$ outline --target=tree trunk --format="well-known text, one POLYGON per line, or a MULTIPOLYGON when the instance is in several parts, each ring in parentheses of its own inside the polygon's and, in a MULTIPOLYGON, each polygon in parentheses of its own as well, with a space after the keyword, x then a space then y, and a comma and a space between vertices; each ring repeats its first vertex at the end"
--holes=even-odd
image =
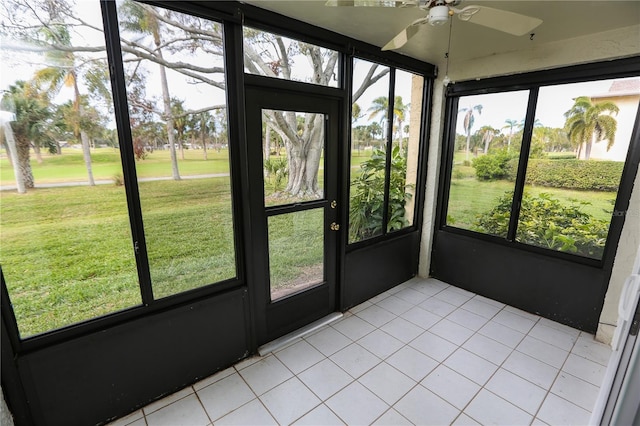
POLYGON ((466 144, 466 155, 465 157, 466 161, 469 161, 469 157, 470 143, 470 133, 467 133, 466 144))
MULTIPOLYGON (((95 186, 95 183, 92 171, 91 157, 90 150, 90 141, 88 135, 85 130, 81 128, 79 123, 83 153, 83 157, 87 171, 88 178, 88 182, 90 186, 95 186)), ((84 115, 84 110, 82 104, 78 86, 77 83, 77 77, 74 73, 73 80, 75 96, 75 102, 77 106, 78 116, 80 121, 84 115)))
POLYGON ((205 161, 208 159, 207 154, 207 149, 205 135, 205 126, 204 113, 201 117, 201 137, 203 149, 203 156, 205 161))
POLYGON ((41 150, 39 145, 34 144, 33 147, 36 156, 36 160, 38 164, 42 164, 43 162, 42 156, 41 154, 41 150))
POLYGON ((90 186, 95 186, 95 183, 92 171, 92 163, 90 149, 90 139, 85 131, 81 130, 80 134, 81 134, 82 145, 83 151, 83 156, 85 164, 87 171, 88 178, 88 182, 90 186))
POLYGON ((164 109, 164 113, 166 117, 166 123, 167 137, 170 149, 170 155, 172 170, 172 176, 174 180, 181 180, 179 173, 176 154, 174 131, 174 122, 171 110, 169 90, 166 76, 166 72, 163 65, 159 65, 160 71, 164 109))
POLYGON ((289 175, 288 184, 285 191, 294 196, 322 196, 322 192, 318 187, 318 173, 324 142, 322 119, 323 115, 319 115, 315 118, 316 122, 306 141, 300 138, 293 143, 286 141, 287 151, 287 155, 289 166, 289 175))
POLYGON ((33 177, 30 166, 28 145, 27 143, 26 160, 22 161, 20 157, 25 152, 20 152, 16 143, 10 122, 5 122, 3 127, 5 133, 6 143, 8 150, 9 158, 13 168, 16 182, 17 192, 21 194, 26 193, 27 182, 31 182, 29 188, 33 188, 33 177), (23 162, 27 167, 28 168, 23 167, 23 162))
POLYGON ((184 147, 182 142, 182 138, 180 136, 178 140, 178 145, 180 153, 180 157, 182 161, 183 160, 185 159, 184 152, 184 147))
MULTIPOLYGON (((163 101, 164 114, 166 118, 167 137, 170 148, 170 154, 172 169, 172 176, 174 180, 181 180, 179 173, 176 155, 174 129, 175 128, 174 121, 171 109, 171 102, 165 67, 161 64, 158 64, 159 68, 163 101)), ((156 30, 153 35, 157 50, 157 56, 163 61, 162 49, 161 51, 161 42, 159 34, 156 30)))
POLYGON ((589 160, 590 158, 591 151, 592 145, 592 141, 588 141, 585 146, 585 160, 589 160))
POLYGON ((30 161, 30 157, 29 152, 30 148, 28 140, 23 140, 19 138, 16 142, 16 148, 18 169, 23 181, 25 188, 29 189, 34 187, 34 180, 31 166, 30 161))
POLYGON ((266 125, 265 133, 264 150, 264 160, 269 160, 270 158, 271 144, 271 127, 268 125, 266 125))

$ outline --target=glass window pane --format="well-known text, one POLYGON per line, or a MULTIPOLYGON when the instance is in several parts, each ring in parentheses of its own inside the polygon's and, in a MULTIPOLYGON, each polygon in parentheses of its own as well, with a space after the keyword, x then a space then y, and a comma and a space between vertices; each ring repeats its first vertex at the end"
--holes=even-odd
POLYGON ((270 206, 324 199, 324 153, 325 145, 324 126, 325 118, 324 114, 287 111, 262 110, 264 187, 265 206, 270 206))
POLYGON ((271 216, 268 219, 269 262, 270 276, 271 301, 283 297, 301 291, 324 281, 324 208, 315 209, 271 216))
POLYGON ((625 79, 607 80, 544 87, 540 89, 536 111, 536 125, 534 129, 526 176, 525 192, 518 224, 516 239, 520 242, 601 260, 607 237, 620 180, 631 138, 640 98, 640 78, 625 79))
POLYGON ((338 65, 339 53, 333 50, 245 26, 243 30, 244 42, 244 61, 246 73, 333 87, 338 87, 339 76, 338 65))
POLYGON ((122 2, 118 8, 131 126, 145 233, 154 297, 160 298, 235 277, 236 273, 229 167, 222 32, 222 24, 136 2, 122 2))
POLYGON ((415 207, 414 198, 417 179, 417 174, 421 125, 422 101, 424 78, 398 69, 395 76, 395 96, 393 111, 393 124, 391 170, 387 229, 390 233, 412 225, 415 207))
POLYGON ((350 189, 349 232, 349 243, 357 242, 383 233, 383 216, 387 128, 388 118, 389 68, 363 60, 354 59, 352 106, 352 113, 350 189))
POLYGON ((446 225, 503 237, 507 237, 515 180, 529 93, 525 91, 508 92, 460 97, 455 132, 455 144, 446 225))
POLYGON ((104 36, 99 2, 86 1, 53 10, 38 2, 14 10, 16 26, 3 33, 0 43, 0 87, 3 91, 0 116, 2 147, 0 151, 0 262, 22 338, 30 336, 141 304, 141 298, 129 222, 125 190, 121 183, 122 168, 112 109, 108 68, 104 51, 104 36), (78 48, 102 47, 102 52, 90 53, 78 48), (64 50, 56 49, 54 45, 64 45, 64 50))

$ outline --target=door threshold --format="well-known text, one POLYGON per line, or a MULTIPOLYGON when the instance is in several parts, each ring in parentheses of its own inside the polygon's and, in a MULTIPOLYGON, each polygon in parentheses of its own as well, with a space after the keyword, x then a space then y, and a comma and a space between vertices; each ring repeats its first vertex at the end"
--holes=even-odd
POLYGON ((258 348, 258 354, 262 356, 275 351, 287 345, 297 338, 303 337, 319 329, 324 326, 336 321, 344 316, 342 312, 334 312, 301 328, 263 345, 258 348))

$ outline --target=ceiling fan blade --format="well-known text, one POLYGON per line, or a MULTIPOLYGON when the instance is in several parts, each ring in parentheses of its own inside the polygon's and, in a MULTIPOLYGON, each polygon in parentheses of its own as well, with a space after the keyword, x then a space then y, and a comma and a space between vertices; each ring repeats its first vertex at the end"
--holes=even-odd
POLYGON ((404 29, 398 34, 381 49, 382 51, 396 49, 401 47, 409 41, 418 31, 421 24, 424 23, 424 18, 422 18, 416 21, 415 21, 404 29))
POLYGON ((324 6, 337 7, 412 7, 418 5, 418 0, 327 0, 324 6))
POLYGON ((491 7, 472 5, 474 6, 468 6, 460 10, 454 10, 458 15, 460 19, 511 34, 517 36, 521 36, 527 34, 543 22, 541 19, 499 9, 489 8, 491 7))

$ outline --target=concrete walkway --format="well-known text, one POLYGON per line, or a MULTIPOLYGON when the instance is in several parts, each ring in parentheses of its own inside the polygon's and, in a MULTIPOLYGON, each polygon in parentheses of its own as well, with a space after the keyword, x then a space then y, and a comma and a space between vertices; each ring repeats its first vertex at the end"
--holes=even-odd
MULTIPOLYGON (((41 183, 35 183, 35 189, 46 188, 68 187, 81 186, 89 186, 87 181, 67 181, 65 182, 41 183)), ((193 175, 181 176, 181 180, 199 179, 221 177, 228 177, 230 173, 218 173, 216 174, 211 174, 193 175)), ((174 180, 170 175, 165 177, 157 177, 139 178, 137 182, 163 181, 164 180, 174 180)), ((114 182, 111 178, 110 180, 95 180, 95 185, 105 185, 109 184, 114 185, 114 182)), ((17 189, 16 185, 0 185, 0 191, 8 191, 17 189)))

